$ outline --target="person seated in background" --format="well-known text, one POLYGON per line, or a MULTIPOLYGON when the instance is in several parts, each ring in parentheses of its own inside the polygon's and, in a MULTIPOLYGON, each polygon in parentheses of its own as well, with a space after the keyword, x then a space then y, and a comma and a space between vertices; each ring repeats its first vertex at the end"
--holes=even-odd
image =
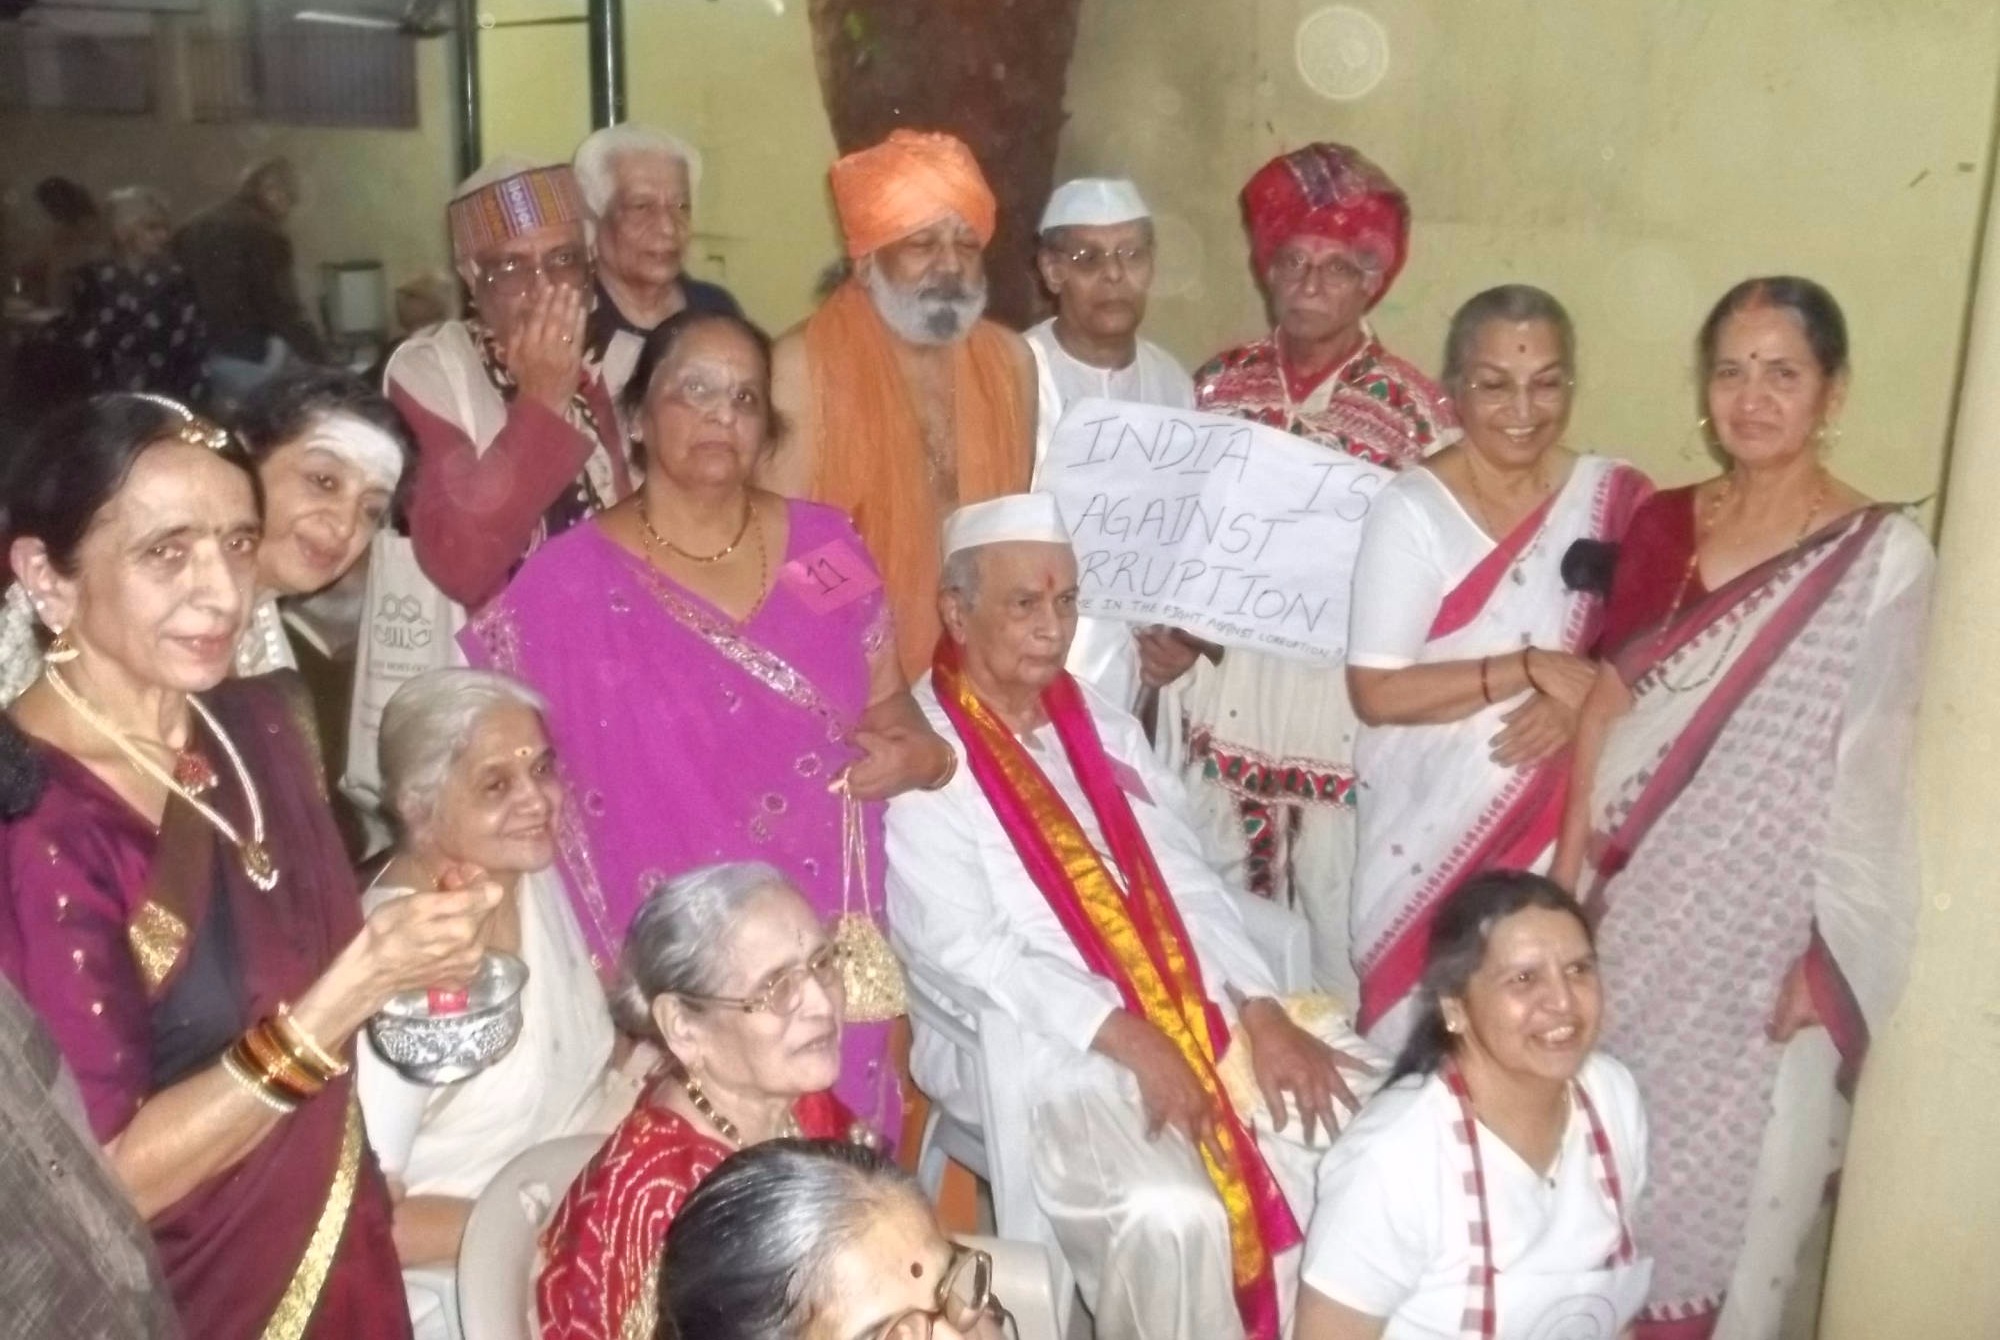
POLYGON ((1647 1178, 1647 1128, 1637 1086, 1623 1065, 1596 1050, 1602 1001, 1591 929, 1581 909, 1558 885, 1526 871, 1492 871, 1475 876, 1444 901, 1431 925, 1417 1021, 1389 1082, 1353 1121, 1323 1161, 1303 1266, 1296 1340, 1438 1340, 1473 1333, 1499 1340, 1552 1336, 1607 1340, 1622 1336, 1647 1296, 1652 1264, 1636 1252, 1630 1218, 1647 1178))
MULTIPOLYGON (((387 517, 408 460, 407 430, 392 404, 354 375, 337 369, 298 368, 264 384, 249 396, 233 424, 255 465, 263 498, 264 526, 258 549, 256 601, 236 656, 236 673, 242 676, 301 665, 289 628, 321 661, 326 657, 304 631, 282 619, 280 601, 321 592, 339 582, 362 558, 387 517)), ((348 710, 343 691, 336 706, 342 732, 348 710)), ((344 757, 336 740, 329 756, 344 757)))
POLYGON ((581 142, 571 162, 586 209, 596 277, 593 304, 586 323, 584 357, 598 368, 614 402, 620 398, 646 337, 672 316, 686 310, 742 315, 735 298, 723 287, 687 276, 684 265, 693 237, 693 203, 703 170, 700 152, 679 137, 629 122, 596 130, 581 142))
POLYGON ((615 1340, 654 1332, 658 1261, 665 1233, 688 1196, 732 1151, 786 1135, 874 1139, 829 1091, 839 1075, 845 1000, 841 957, 819 916, 775 868, 759 862, 710 865, 661 884, 633 919, 625 940, 622 983, 614 1005, 626 1030, 662 1046, 667 1055, 622 1123, 570 1187, 544 1231, 536 1296, 543 1340, 615 1340))
MULTIPOLYGON (((439 1088, 404 1077, 369 1047, 359 1048, 358 1085, 368 1136, 395 1198, 394 1237, 404 1266, 453 1269, 472 1204, 494 1175, 516 1155, 541 1142, 583 1130, 611 1128, 599 1115, 613 1056, 615 1031, 574 915, 553 868, 556 830, 564 800, 536 695, 501 676, 469 669, 442 669, 410 679, 389 701, 383 717, 381 777, 399 835, 393 857, 362 898, 368 912, 415 890, 445 887, 453 873, 482 872, 504 891, 488 922, 487 946, 518 957, 527 968, 519 1039, 503 1058, 466 1080, 439 1088)), ((455 1300, 437 1295, 434 1270, 405 1277, 414 1328, 420 1340, 457 1335, 455 1300)))
POLYGON ((657 1286, 658 1329, 630 1334, 663 1340, 1003 1340, 1005 1311, 992 1294, 992 1261, 984 1252, 947 1241, 932 1209, 908 1174, 873 1149, 841 1141, 781 1139, 732 1155, 695 1191, 668 1233, 657 1286))
POLYGON ((423 330, 404 341, 388 364, 384 388, 416 438, 419 460, 408 507, 415 553, 424 572, 449 598, 474 611, 496 595, 531 549, 629 493, 628 450, 603 382, 583 361, 583 338, 592 282, 582 199, 567 165, 540 167, 507 156, 490 162, 458 187, 448 207, 455 264, 472 298, 474 315, 423 330))
POLYGON ((759 481, 776 493, 828 503, 849 513, 888 585, 900 662, 907 680, 924 672, 937 638, 938 526, 953 506, 1020 490, 1028 485, 1035 424, 1034 363, 1021 336, 983 317, 988 293, 984 252, 996 229, 997 203, 970 149, 950 135, 896 130, 881 143, 838 160, 831 170, 831 189, 853 271, 806 321, 778 339, 772 366, 772 401, 783 427, 759 481))
POLYGON ((208 371, 212 392, 225 403, 233 403, 294 361, 319 362, 326 356, 322 341, 298 294, 293 246, 284 225, 298 203, 300 189, 296 170, 287 158, 270 158, 248 166, 234 195, 184 225, 172 241, 174 253, 192 280, 210 336, 208 371))
MULTIPOLYGON (((1040 469, 1057 423, 1070 405, 1091 397, 1191 409, 1194 403, 1193 381, 1171 354, 1139 335, 1154 274, 1155 236, 1151 213, 1132 181, 1082 177, 1063 184, 1052 194, 1040 221, 1037 266, 1043 282, 1056 303, 1056 314, 1023 333, 1036 364, 1038 395, 1036 466, 1040 469)), ((1179 656, 1162 657, 1159 652, 1182 637, 1171 629, 1139 629, 1123 620, 1080 618, 1067 669, 1122 706, 1133 707, 1143 686, 1156 687, 1186 668, 1179 656)))
POLYGON ((197 406, 205 401, 208 333, 190 278, 170 253, 171 223, 166 197, 151 188, 135 186, 112 190, 106 198, 112 256, 76 268, 67 295, 66 314, 49 332, 50 337, 86 362, 89 391, 156 392, 197 406))
MULTIPOLYGON (((940 610, 946 633, 916 700, 965 763, 939 790, 909 792, 891 801, 887 825, 889 919, 899 945, 932 975, 980 990, 1022 1026, 1028 1061, 1014 1081, 1029 1088, 1034 1186, 1104 1340, 1277 1336, 1283 1296, 1276 1259, 1296 1246, 1317 1153, 1279 1140, 1263 1153, 1217 1072, 1233 1034, 1240 1033, 1276 1127, 1283 1131, 1291 1104, 1307 1138, 1334 1129, 1334 1104, 1355 1105, 1335 1063, 1346 1058, 1293 1023, 1279 1003, 1273 972, 1250 941, 1232 894, 1204 860, 1178 781, 1156 760, 1136 719, 1062 670, 1075 625, 1076 559, 1054 498, 1027 493, 959 509, 946 525, 940 610)), ((976 1123, 975 1090, 947 1042, 919 1026, 911 1059, 912 1076, 934 1101, 976 1123)))

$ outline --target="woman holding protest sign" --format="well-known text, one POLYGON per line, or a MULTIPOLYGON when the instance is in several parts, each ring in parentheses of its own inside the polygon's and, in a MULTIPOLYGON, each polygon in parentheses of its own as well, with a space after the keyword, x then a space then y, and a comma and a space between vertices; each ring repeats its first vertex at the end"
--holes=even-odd
POLYGON ((1351 697, 1362 723, 1354 757, 1362 778, 1353 908, 1355 962, 1361 977, 1358 1022, 1374 1042, 1395 1051, 1406 1037, 1434 909, 1482 870, 1545 867, 1560 827, 1568 769, 1568 748, 1595 672, 1592 648, 1618 540, 1652 486, 1630 465, 1562 447, 1573 399, 1575 362, 1573 328, 1562 305, 1541 289, 1511 284, 1480 293, 1459 308, 1448 333, 1443 376, 1464 431, 1462 440, 1391 482, 1375 499, 1356 564, 1347 671, 1351 697))

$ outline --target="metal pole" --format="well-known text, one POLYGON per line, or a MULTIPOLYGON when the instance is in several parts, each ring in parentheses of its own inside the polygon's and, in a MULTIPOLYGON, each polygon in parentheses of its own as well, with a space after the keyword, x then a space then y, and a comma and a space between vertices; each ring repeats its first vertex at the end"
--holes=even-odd
POLYGON ((621 123, 626 117, 625 52, 622 0, 588 0, 587 11, 590 75, 591 118, 594 129, 621 123))
POLYGON ((456 129, 457 179, 463 179, 476 171, 482 160, 479 59, 480 26, 477 0, 454 0, 454 39, 452 57, 452 77, 456 95, 457 125, 456 129))

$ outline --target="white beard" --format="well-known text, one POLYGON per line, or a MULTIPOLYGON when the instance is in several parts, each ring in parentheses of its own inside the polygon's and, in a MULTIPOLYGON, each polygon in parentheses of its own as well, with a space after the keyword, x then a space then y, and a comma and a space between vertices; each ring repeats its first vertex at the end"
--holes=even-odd
POLYGON ((984 313, 988 295, 984 277, 974 285, 952 282, 906 290, 893 285, 872 264, 863 268, 863 283, 878 314, 896 335, 910 344, 937 346, 951 344, 965 337, 984 313))

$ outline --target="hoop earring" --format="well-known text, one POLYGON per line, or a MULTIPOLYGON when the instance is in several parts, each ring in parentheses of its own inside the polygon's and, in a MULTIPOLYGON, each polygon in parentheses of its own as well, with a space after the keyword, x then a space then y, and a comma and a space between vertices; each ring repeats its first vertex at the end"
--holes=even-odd
POLYGON ((66 632, 58 631, 43 654, 43 659, 46 664, 64 664, 75 660, 79 654, 78 648, 68 639, 66 632))

